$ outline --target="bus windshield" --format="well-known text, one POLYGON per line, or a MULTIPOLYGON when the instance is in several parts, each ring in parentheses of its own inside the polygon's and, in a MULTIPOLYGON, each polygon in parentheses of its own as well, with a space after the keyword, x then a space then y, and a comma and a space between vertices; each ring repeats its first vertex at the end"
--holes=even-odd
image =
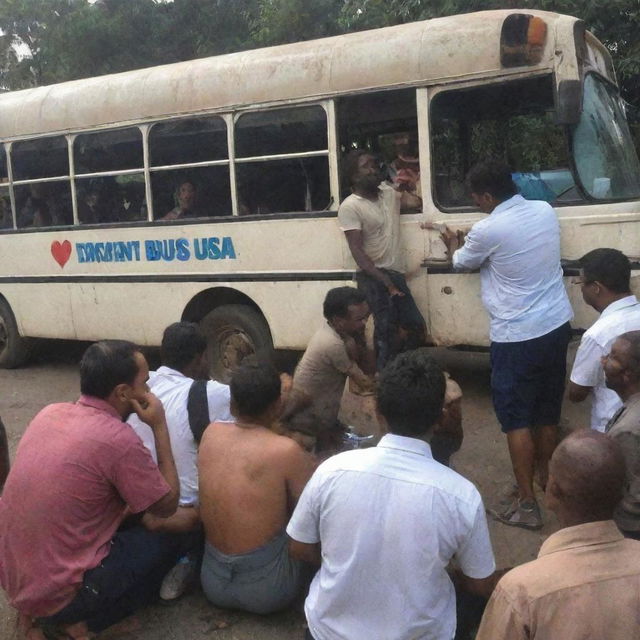
POLYGON ((626 120, 621 99, 614 88, 594 74, 590 74, 585 77, 583 109, 580 121, 573 130, 573 154, 579 179, 584 189, 591 197, 602 200, 640 198, 640 165, 626 120))

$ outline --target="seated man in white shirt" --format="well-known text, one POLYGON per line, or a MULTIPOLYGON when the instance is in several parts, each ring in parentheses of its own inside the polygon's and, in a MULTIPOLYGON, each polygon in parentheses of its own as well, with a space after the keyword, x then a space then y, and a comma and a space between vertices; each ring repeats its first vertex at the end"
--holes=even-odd
POLYGON ((488 598, 495 584, 495 564, 482 499, 473 484, 450 469, 434 461, 429 443, 436 423, 441 419, 446 382, 442 369, 421 349, 401 354, 381 372, 378 391, 378 409, 387 422, 389 431, 374 448, 344 452, 326 460, 316 471, 303 492, 287 528, 292 556, 320 565, 304 605, 311 639, 326 640, 339 637, 360 640, 379 638, 399 640, 453 638, 456 630, 456 595, 446 567, 454 556, 461 571, 461 587, 488 598))
POLYGON ((583 334, 575 359, 569 382, 568 395, 571 402, 583 402, 592 392, 591 428, 603 433, 607 423, 623 404, 616 392, 606 387, 604 373, 601 361, 609 352, 613 342, 620 334, 640 329, 640 304, 630 290, 630 263, 627 257, 617 249, 601 248, 589 252, 580 259, 581 276, 574 280, 574 284, 580 284, 584 301, 601 314, 594 324, 583 334))
MULTIPOLYGON (((164 332, 161 347, 162 366, 156 371, 149 374, 148 386, 163 404, 173 453, 180 484, 179 508, 171 518, 160 519, 146 513, 142 521, 148 529, 173 533, 184 533, 199 529, 197 451, 198 447, 189 414, 191 409, 192 421, 195 413, 194 402, 201 401, 204 418, 201 422, 201 429, 211 422, 229 422, 233 420, 230 410, 230 392, 228 386, 208 379, 208 364, 206 356, 206 341, 197 324, 188 322, 176 322, 167 327, 164 332), (196 394, 199 390, 203 392, 201 397, 196 394), (196 388, 192 391, 195 380, 196 388)), ((167 601, 178 597, 185 588, 189 572, 193 573, 195 569, 194 563, 182 561, 183 566, 177 574, 187 576, 180 580, 167 579, 160 596, 167 601)), ((151 428, 133 414, 127 420, 155 459, 156 453, 151 428)))

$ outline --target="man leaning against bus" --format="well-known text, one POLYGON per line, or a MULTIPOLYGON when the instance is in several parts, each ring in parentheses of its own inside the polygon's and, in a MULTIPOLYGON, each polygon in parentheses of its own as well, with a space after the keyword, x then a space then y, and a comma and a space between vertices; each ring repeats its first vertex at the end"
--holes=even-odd
POLYGON ((482 301, 490 317, 491 361, 491 386, 495 412, 507 438, 517 489, 505 498, 503 506, 491 515, 508 525, 538 530, 542 525, 542 519, 533 489, 534 467, 537 462, 538 482, 545 488, 549 461, 557 443, 557 430, 565 382, 567 348, 570 335, 569 321, 573 314, 563 283, 560 261, 560 229, 555 210, 546 202, 525 200, 517 191, 508 167, 497 161, 487 161, 472 168, 466 178, 474 203, 489 216, 473 225, 466 238, 446 227, 441 235, 456 271, 480 269, 482 301))
POLYGON ((338 210, 338 219, 358 268, 356 277, 358 286, 364 293, 374 317, 374 336, 377 369, 381 370, 389 359, 404 349, 420 347, 425 341, 425 323, 406 283, 404 260, 400 245, 400 207, 402 194, 386 182, 381 182, 381 176, 375 157, 365 150, 353 150, 345 157, 343 173, 352 190, 352 194, 343 201, 338 210))

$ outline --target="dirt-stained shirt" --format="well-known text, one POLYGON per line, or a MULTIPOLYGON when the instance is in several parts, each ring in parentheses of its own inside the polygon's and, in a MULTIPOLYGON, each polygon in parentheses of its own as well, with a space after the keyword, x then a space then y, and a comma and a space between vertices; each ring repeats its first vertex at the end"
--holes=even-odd
POLYGON ((499 582, 487 605, 476 640, 585 640, 589 639, 626 640, 638 637, 638 611, 640 588, 640 542, 624 538, 612 520, 583 524, 563 529, 550 536, 542 545, 537 559, 511 570, 499 582))
POLYGON ((26 615, 37 617, 54 614, 71 602, 82 583, 84 573, 98 565, 109 553, 110 542, 122 520, 127 505, 133 513, 141 512, 171 491, 142 441, 108 403, 97 398, 82 395, 77 403, 63 403, 47 406, 32 421, 22 438, 0 502, 0 581, 7 594, 10 604, 26 615))
POLYGON ((339 207, 338 216, 341 231, 361 230, 364 251, 377 268, 393 270, 401 273, 405 273, 405 264, 400 249, 400 214, 401 194, 386 183, 381 183, 379 188, 377 201, 373 201, 355 194, 348 196, 339 207))
POLYGON ((313 335, 306 350, 295 371, 293 381, 293 388, 302 391, 311 397, 314 403, 318 416, 329 424, 337 419, 347 376, 357 365, 350 359, 343 339, 326 321, 322 328, 313 335))

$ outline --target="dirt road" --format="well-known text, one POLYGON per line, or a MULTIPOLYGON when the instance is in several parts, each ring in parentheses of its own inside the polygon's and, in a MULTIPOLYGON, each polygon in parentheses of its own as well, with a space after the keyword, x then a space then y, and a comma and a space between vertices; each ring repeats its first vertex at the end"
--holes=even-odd
MULTIPOLYGON (((491 407, 488 355, 433 349, 434 355, 460 383, 464 393, 463 403, 465 439, 461 451, 453 457, 453 467, 477 484, 487 506, 494 504, 511 479, 509 460, 504 438, 501 434, 491 407)), ((206 601, 200 591, 196 590, 171 606, 157 605, 139 613, 139 628, 123 633, 104 632, 99 638, 106 640, 118 638, 142 640, 197 640, 207 638, 219 640, 301 640, 304 634, 304 617, 299 610, 263 617, 214 609, 206 601)), ((0 414, 8 430, 12 458, 21 435, 31 418, 45 405, 53 402, 74 400, 78 395, 77 363, 85 345, 62 342, 48 342, 40 345, 34 362, 26 368, 12 371, 0 370, 0 414)), ((491 533, 498 566, 503 567, 516 565, 534 558, 542 541, 558 527, 551 514, 546 514, 546 525, 540 532, 530 532, 490 522, 491 533)), ((351 398, 346 401, 344 409, 351 422, 364 429, 370 424, 371 401, 351 398)), ((562 424, 564 430, 588 425, 589 406, 573 406, 565 402, 562 424)), ((0 640, 12 640, 17 637, 15 631, 15 616, 0 590, 0 640)), ((575 348, 574 344, 569 356, 571 361, 575 348)))

